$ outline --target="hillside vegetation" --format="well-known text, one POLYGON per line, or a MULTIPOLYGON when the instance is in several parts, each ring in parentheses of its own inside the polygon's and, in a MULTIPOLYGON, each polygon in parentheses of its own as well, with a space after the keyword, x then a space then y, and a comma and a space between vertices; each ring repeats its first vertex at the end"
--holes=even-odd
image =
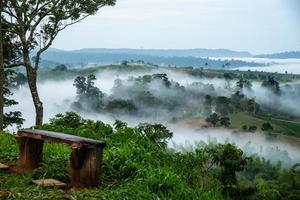
MULTIPOLYGON (((121 121, 116 122, 114 128, 100 121, 85 120, 74 113, 67 113, 63 115, 59 115, 52 119, 50 123, 38 128, 46 130, 57 131, 107 141, 107 147, 104 152, 103 173, 101 177, 101 184, 100 188, 79 190, 60 189, 53 187, 44 188, 31 185, 31 179, 48 178, 55 178, 68 183, 67 165, 69 158, 70 151, 69 147, 63 145, 47 143, 44 149, 44 162, 42 166, 31 173, 24 175, 0 171, 0 198, 15 199, 209 199, 247 199, 274 200, 278 199, 293 200, 298 199, 300 192, 300 171, 293 171, 281 167, 280 163, 273 165, 269 162, 256 156, 246 157, 241 150, 230 144, 219 145, 215 144, 207 144, 200 147, 194 152, 184 153, 165 148, 166 141, 173 134, 160 125, 142 124, 134 128, 129 127, 121 121)), ((18 152, 15 140, 11 134, 0 133, 0 161, 13 165, 17 163, 18 152)))

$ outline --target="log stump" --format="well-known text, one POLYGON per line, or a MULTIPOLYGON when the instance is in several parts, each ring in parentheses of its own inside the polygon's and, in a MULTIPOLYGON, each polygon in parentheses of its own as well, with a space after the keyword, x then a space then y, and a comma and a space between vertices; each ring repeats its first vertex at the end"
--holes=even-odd
POLYGON ((99 185, 99 181, 101 170, 103 147, 90 147, 74 145, 72 147, 72 151, 70 163, 70 172, 71 186, 76 187, 82 188, 91 187, 96 187, 99 185))
POLYGON ((20 156, 18 169, 21 171, 27 171, 25 172, 31 171, 39 167, 39 166, 42 161, 43 144, 44 144, 43 140, 35 139, 26 137, 22 137, 16 136, 16 139, 19 146, 20 156))

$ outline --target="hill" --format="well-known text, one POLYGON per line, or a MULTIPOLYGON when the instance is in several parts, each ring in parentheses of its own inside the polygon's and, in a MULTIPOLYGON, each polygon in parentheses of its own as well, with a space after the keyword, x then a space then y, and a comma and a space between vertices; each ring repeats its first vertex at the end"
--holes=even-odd
POLYGON ((260 58, 264 58, 283 59, 296 58, 300 58, 300 51, 287 51, 289 52, 285 52, 270 54, 265 54, 257 55, 254 57, 260 58))
POLYGON ((207 57, 239 57, 252 55, 247 52, 237 52, 229 50, 225 50, 221 49, 217 50, 195 49, 187 50, 149 50, 127 49, 86 49, 71 51, 66 51, 55 49, 51 49, 42 54, 42 59, 53 62, 80 66, 84 66, 90 64, 118 64, 125 60, 126 60, 132 63, 140 62, 145 63, 150 63, 155 65, 187 67, 190 66, 194 67, 217 68, 234 68, 244 66, 259 66, 262 64, 251 62, 247 62, 238 60, 226 59, 210 59, 207 57))

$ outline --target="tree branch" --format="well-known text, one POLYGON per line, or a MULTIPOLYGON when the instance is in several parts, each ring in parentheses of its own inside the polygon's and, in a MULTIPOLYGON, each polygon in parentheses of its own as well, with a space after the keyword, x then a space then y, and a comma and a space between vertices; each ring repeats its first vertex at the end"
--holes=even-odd
POLYGON ((3 68, 12 68, 22 66, 24 66, 24 63, 22 62, 18 62, 20 63, 15 63, 3 66, 5 67, 3 68))

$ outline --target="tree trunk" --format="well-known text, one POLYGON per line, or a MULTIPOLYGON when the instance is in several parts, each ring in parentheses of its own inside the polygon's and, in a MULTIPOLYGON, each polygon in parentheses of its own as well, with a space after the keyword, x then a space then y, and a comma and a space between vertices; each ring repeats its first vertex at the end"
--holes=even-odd
POLYGON ((4 64, 3 47, 3 38, 2 21, 2 0, 1 0, 0 5, 0 132, 3 131, 4 115, 4 89, 3 91, 4 85, 4 64))
POLYGON ((35 108, 36 114, 36 118, 35 125, 42 125, 43 123, 43 104, 40 99, 37 88, 37 69, 33 68, 31 63, 29 55, 29 51, 27 49, 23 49, 23 53, 24 63, 26 68, 27 74, 28 83, 31 93, 33 101, 35 108))
POLYGON ((35 108, 36 114, 36 118, 35 125, 42 125, 43 123, 43 104, 40 99, 39 96, 37 88, 37 70, 35 69, 30 68, 26 67, 27 69, 27 73, 28 83, 31 93, 33 101, 35 108))

